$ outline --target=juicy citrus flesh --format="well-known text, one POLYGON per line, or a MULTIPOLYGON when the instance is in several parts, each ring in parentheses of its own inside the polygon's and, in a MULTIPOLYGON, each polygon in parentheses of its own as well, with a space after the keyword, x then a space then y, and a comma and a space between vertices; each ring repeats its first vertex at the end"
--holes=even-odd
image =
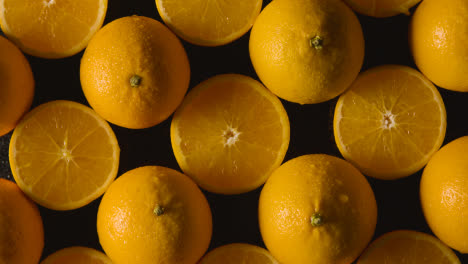
POLYGON ((468 92, 468 63, 466 59, 468 52, 465 45, 468 41, 468 2, 463 0, 451 0, 447 1, 429 0, 425 0, 419 5, 414 14, 410 23, 409 38, 411 51, 416 65, 424 75, 438 86, 450 90, 464 92, 468 92))
POLYGON ((279 166, 284 158, 289 142, 289 122, 287 114, 279 99, 271 93, 262 85, 249 77, 235 74, 227 74, 213 77, 203 82, 191 90, 179 109, 175 113, 171 126, 171 141, 175 156, 182 170, 191 177, 203 188, 212 192, 227 194, 241 193, 255 189, 264 183, 273 170, 279 166))
POLYGON ((0 36, 0 74, 2 77, 0 83, 0 137, 8 133, 16 126, 20 119, 27 111, 30 107, 34 96, 34 80, 31 68, 27 60, 18 48, 12 43, 6 39, 0 36))
POLYGON ((199 264, 217 264, 221 263, 228 264, 237 264, 241 263, 246 264, 279 264, 268 251, 263 248, 256 246, 248 244, 240 243, 234 243, 219 247, 211 251, 200 260, 199 264))
POLYGON ((417 4, 422 0, 345 0, 346 3, 354 10, 359 13, 370 16, 375 17, 389 17, 401 14, 410 15, 409 9, 417 4))
POLYGON ((40 259, 44 245, 44 233, 42 220, 37 206, 29 199, 25 196, 17 185, 7 180, 0 178, 0 264, 10 264, 14 263, 29 264, 37 264, 40 259))
POLYGON ((381 179, 395 179, 411 175, 423 167, 429 159, 440 147, 445 137, 446 125, 446 115, 444 103, 437 89, 421 74, 415 70, 405 66, 387 65, 371 69, 361 74, 354 83, 339 99, 336 106, 334 120, 334 132, 337 145, 343 156, 367 175, 381 179))
POLYGON ((422 208, 426 220, 434 234, 446 244, 455 249, 463 253, 468 253, 468 242, 466 238, 468 235, 468 228, 465 222, 468 216, 468 165, 466 161, 466 151, 468 147, 468 137, 464 136, 449 143, 440 149, 431 159, 424 170, 421 180, 420 187, 420 196, 422 208))
POLYGON ((107 9, 107 0, 82 0, 78 1, 70 0, 0 0, 0 24, 2 29, 6 36, 14 42, 25 52, 34 56, 46 58, 61 58, 71 56, 79 52, 84 49, 91 38, 95 33, 103 24, 107 9))
POLYGON ((68 247, 70 248, 65 248, 58 251, 49 256, 40 263, 43 264, 65 264, 63 263, 70 264, 112 264, 111 260, 103 253, 91 248, 81 247, 68 247))
POLYGON ((356 16, 349 7, 341 1, 335 0, 322 1, 318 0, 275 0, 266 6, 257 18, 251 32, 249 44, 250 58, 257 74, 266 87, 279 97, 289 101, 301 104, 310 104, 324 102, 337 96, 349 87, 360 71, 364 57, 364 41, 362 29, 356 16))
POLYGON ((320 264, 325 263, 348 264, 352 263, 366 247, 373 235, 377 219, 377 207, 373 191, 364 176, 354 167, 350 163, 338 158, 322 154, 300 156, 285 163, 276 170, 267 181, 261 193, 259 203, 259 222, 261 234, 266 246, 274 257, 281 263, 288 264, 320 264))
POLYGON ((80 77, 83 91, 90 105, 97 113, 110 122, 126 128, 139 129, 150 127, 158 124, 168 118, 182 101, 189 85, 190 73, 190 68, 186 52, 180 41, 169 29, 159 22, 150 18, 139 16, 131 16, 118 19, 108 24, 99 31, 90 42, 83 56, 80 68, 80 77))
POLYGON ((461 264, 455 253, 438 239, 430 235, 420 232, 405 230, 398 230, 382 235, 367 248, 361 256, 356 264, 379 264, 383 263, 388 264, 461 264))
POLYGON ((118 178, 108 189, 101 202, 97 217, 97 230, 102 247, 115 264, 142 263, 164 264, 169 263, 192 264, 197 262, 205 253, 209 246, 212 232, 212 217, 208 202, 196 184, 188 177, 172 169, 156 166, 146 166, 129 171, 118 178))
POLYGON ((117 175, 119 160, 119 147, 115 136, 110 126, 91 109, 81 104, 69 101, 53 101, 36 107, 25 116, 15 130, 11 139, 9 157, 13 175, 20 188, 31 198, 42 206, 57 210, 69 210, 84 206, 101 195, 117 175))
POLYGON ((262 0, 239 0, 235 1, 213 0, 156 0, 158 11, 165 23, 178 35, 187 41, 197 45, 208 46, 217 46, 226 44, 239 38, 247 32, 252 26, 262 7, 262 0))

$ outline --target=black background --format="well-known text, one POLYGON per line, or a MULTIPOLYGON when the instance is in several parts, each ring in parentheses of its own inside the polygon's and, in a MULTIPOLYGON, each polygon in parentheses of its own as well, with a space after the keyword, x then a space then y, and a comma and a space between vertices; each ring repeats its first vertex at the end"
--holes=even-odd
MULTIPOLYGON (((392 181, 382 181, 367 177, 375 193, 378 206, 378 221, 374 239, 384 233, 399 229, 408 229, 431 233, 422 213, 419 198, 420 172, 403 179, 392 181)), ((204 192, 210 204, 213 215, 213 234, 210 249, 229 243, 241 242, 264 246, 257 223, 257 206, 261 188, 245 194, 226 196, 204 192)), ((312 105, 300 105, 281 100, 288 113, 291 125, 291 140, 285 161, 304 154, 323 153, 341 157, 334 141, 332 123, 334 107, 336 103, 335 99, 328 102, 312 105)), ((390 18, 379 19, 358 15, 364 32, 366 48, 363 70, 379 65, 388 64, 400 64, 415 67, 408 46, 408 28, 410 17, 403 15, 390 18)), ((131 130, 112 125, 118 139, 121 151, 119 175, 129 170, 146 165, 158 165, 180 170, 172 151, 169 133, 171 118, 152 128, 137 130, 131 130)), ((96 214, 101 198, 78 210, 60 212, 39 207, 43 219, 45 232, 45 246, 42 259, 61 248, 72 246, 86 246, 102 250, 99 243, 96 231, 96 214)), ((79 71, 82 52, 70 58, 55 60, 48 60, 27 56, 32 68, 36 83, 33 107, 52 100, 71 100, 88 105, 80 86, 79 71)), ((217 74, 230 73, 244 74, 258 79, 250 61, 248 49, 249 33, 230 44, 219 47, 198 47, 183 41, 191 64, 191 88, 204 80, 217 74)), ((444 145, 457 138, 468 134, 468 123, 465 115, 468 111, 468 93, 460 93, 439 89, 446 105, 448 126, 444 145)), ((154 0, 109 0, 105 24, 121 17, 132 15, 142 15, 162 21, 157 11, 154 0)), ((12 180, 8 159, 8 146, 11 133, 0 138, 0 177, 12 180)), ((468 256, 457 253, 462 263, 468 263, 468 256)), ((264 0, 264 7, 271 0, 264 0)))

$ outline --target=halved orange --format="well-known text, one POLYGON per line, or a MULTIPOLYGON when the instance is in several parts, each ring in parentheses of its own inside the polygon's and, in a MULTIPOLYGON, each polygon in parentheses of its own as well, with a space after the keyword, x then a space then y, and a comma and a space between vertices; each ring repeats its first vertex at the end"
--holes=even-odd
POLYGON ((247 264, 280 264, 274 258, 266 249, 253 245, 242 243, 234 243, 219 247, 211 251, 200 260, 199 264, 240 264, 238 263, 247 264))
POLYGON ((441 146, 445 136, 446 126, 446 113, 444 104, 440 94, 437 89, 427 78, 417 71, 407 66, 386 65, 371 69, 361 74, 346 92, 340 96, 336 106, 334 120, 334 132, 336 143, 342 155, 357 167, 365 174, 376 178, 389 180, 408 176, 421 169, 441 146))
POLYGON ((443 264, 460 264, 460 261, 452 250, 438 239, 430 235, 425 233, 407 230, 399 230, 384 234, 372 243, 370 245, 363 253, 356 264, 443 264))
POLYGON ((193 44, 204 46, 217 46, 226 44, 239 38, 247 32, 252 26, 262 7, 262 0, 238 0, 234 1, 214 0, 156 0, 157 8, 160 15, 166 24, 180 37, 193 44))
POLYGON ((101 252, 91 248, 83 247, 75 246, 77 247, 71 247, 62 249, 50 255, 44 260, 40 264, 112 264, 112 262, 105 254, 101 252))
POLYGON ((171 140, 174 154, 183 172, 192 178, 203 188, 214 193, 233 194, 250 191, 262 185, 273 171, 282 163, 288 147, 290 132, 288 116, 279 99, 257 81, 249 77, 236 74, 226 74, 213 77, 203 82, 191 90, 175 114, 171 126, 171 140))
POLYGON ((118 170, 120 150, 114 133, 109 125, 91 109, 81 104, 69 101, 54 101, 36 107, 23 118, 14 131, 10 142, 9 155, 10 164, 13 176, 19 187, 31 198, 39 204, 50 209, 61 210, 70 210, 84 206, 103 194, 106 189, 115 178, 118 170))
POLYGON ((370 16, 375 17, 389 17, 401 14, 410 15, 409 9, 420 2, 422 0, 344 0, 352 9, 359 13, 370 16))
POLYGON ((107 0, 0 0, 0 24, 4 34, 25 52, 31 55, 44 58, 61 58, 71 56, 79 52, 84 49, 91 38, 103 24, 107 9, 107 0))

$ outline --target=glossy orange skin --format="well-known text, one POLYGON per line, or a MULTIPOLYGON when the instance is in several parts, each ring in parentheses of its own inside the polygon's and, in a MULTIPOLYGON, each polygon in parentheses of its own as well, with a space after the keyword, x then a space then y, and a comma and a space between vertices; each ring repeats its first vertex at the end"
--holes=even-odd
POLYGON ((42 219, 36 205, 28 198, 24 194, 16 184, 10 181, 0 178, 0 264, 37 264, 40 259, 44 245, 44 233, 42 219))
POLYGON ((424 170, 421 180, 420 187, 420 196, 422 207, 426 220, 434 234, 446 244, 462 253, 468 253, 468 225, 465 223, 468 218, 468 165, 466 153, 468 146, 468 135, 457 139, 449 143, 443 147, 433 156, 424 170))
POLYGON ((112 264, 112 261, 103 253, 92 248, 76 246, 74 247, 70 247, 59 250, 50 255, 44 260, 40 264, 112 264))
POLYGON ((34 96, 34 80, 32 71, 28 61, 19 49, 11 42, 0 35, 0 120, 0 137, 11 131, 17 124, 22 116, 29 110, 34 96))
POLYGON ((332 99, 346 90, 358 75, 364 59, 364 40, 361 26, 354 12, 342 0, 294 0, 275 0, 266 6, 259 15, 252 29, 249 44, 250 58, 257 74, 266 87, 279 97, 288 101, 303 104, 311 104, 323 102, 332 99))
POLYGON ((190 178, 172 169, 156 166, 146 166, 129 171, 120 177, 109 187, 100 204, 97 216, 97 231, 101 245, 114 264, 192 264, 198 261, 204 254, 208 248, 212 232, 212 219, 210 207, 202 192, 190 178))
POLYGON ((373 192, 365 177, 353 166, 346 161, 332 156, 321 154, 299 156, 283 164, 270 176, 261 193, 259 203, 259 223, 262 236, 266 246, 274 257, 282 264, 322 264, 326 263, 341 264, 351 264, 365 248, 373 236, 377 218, 377 206, 373 192), (321 224, 314 224, 313 220, 318 214, 321 218, 321 224))
POLYGON ((462 0, 424 0, 418 7, 413 16, 410 26, 409 34, 410 46, 414 60, 421 72, 437 85, 443 88, 455 91, 468 92, 468 51, 467 47, 468 39, 468 1, 462 0))
POLYGON ((130 16, 115 20, 103 27, 91 40, 82 58, 80 68, 80 78, 84 94, 92 108, 107 121, 123 127, 135 129, 147 128, 158 124, 168 118, 175 110, 181 102, 189 86, 190 68, 187 55, 184 48, 178 38, 166 27, 158 21, 147 17, 137 16, 130 16), (139 82, 132 84, 133 76, 139 76, 139 82))

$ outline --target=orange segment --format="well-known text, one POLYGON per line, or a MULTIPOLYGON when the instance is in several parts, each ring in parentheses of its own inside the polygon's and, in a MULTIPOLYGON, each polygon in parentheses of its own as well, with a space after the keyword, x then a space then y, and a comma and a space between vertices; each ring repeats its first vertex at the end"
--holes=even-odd
POLYGON ((446 123, 446 116, 445 107, 441 97, 435 86, 431 83, 421 74, 415 70, 405 66, 387 65, 369 70, 361 74, 350 88, 339 99, 335 109, 334 126, 335 140, 342 155, 369 176, 384 179, 395 179, 411 175, 423 167, 435 151, 439 149, 445 137, 446 123))
POLYGON ((84 49, 91 38, 102 25, 104 20, 107 8, 107 0, 82 0, 78 1, 70 0, 0 0, 0 25, 6 36, 13 41, 25 52, 32 55, 45 58, 61 58, 73 55, 84 49))
POLYGON ((357 263, 358 264, 379 264, 383 263, 388 264, 461 264, 455 253, 438 239, 430 235, 420 232, 405 230, 398 230, 382 235, 367 248, 361 256, 357 263))
POLYGON ((409 9, 421 1, 422 0, 344 0, 348 5, 352 7, 352 9, 359 13, 370 16, 375 17, 389 17, 394 16, 400 14, 410 15, 409 9))
POLYGON ((55 101, 39 106, 26 115, 14 131, 10 144, 10 163, 13 175, 20 188, 35 201, 45 207, 57 210, 68 210, 81 207, 89 203, 101 195, 116 176, 119 162, 119 148, 116 137, 108 124, 91 109, 75 102, 65 101, 55 101))
POLYGON ((239 38, 247 32, 252 26, 262 7, 262 0, 238 0, 234 1, 214 0, 156 0, 158 11, 165 23, 178 35, 187 41, 197 45, 208 46, 217 46, 226 44, 239 38))
POLYGON ((68 248, 62 249, 54 253, 41 262, 41 264, 101 264, 112 264, 112 261, 103 253, 91 248, 81 247, 70 247, 68 248))
POLYGON ((235 244, 230 244, 219 247, 211 251, 206 255, 202 258, 199 264, 217 264, 221 263, 226 264, 237 264, 241 263, 246 264, 279 264, 273 257, 266 249, 256 246, 247 244, 239 243, 233 243, 235 244))
POLYGON ((248 77, 235 74, 227 74, 214 77, 201 83, 190 92, 175 115, 171 127, 171 141, 176 158, 183 171, 192 178, 202 187, 212 192, 228 194, 240 193, 252 190, 264 183, 273 170, 280 165, 285 155, 289 142, 289 121, 286 112, 279 99, 258 82, 248 77))

